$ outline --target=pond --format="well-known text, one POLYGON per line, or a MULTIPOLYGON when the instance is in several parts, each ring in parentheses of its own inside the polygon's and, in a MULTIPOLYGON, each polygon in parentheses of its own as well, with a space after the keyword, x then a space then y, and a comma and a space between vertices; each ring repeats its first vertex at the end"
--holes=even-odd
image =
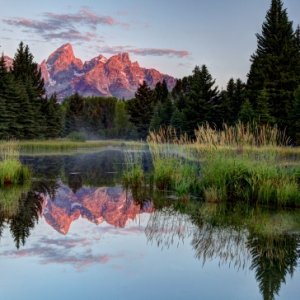
MULTIPOLYGON (((242 299, 300 299, 300 271, 299 266, 300 244, 300 214, 296 211, 278 210, 240 205, 231 206, 203 203, 198 199, 181 201, 168 194, 125 190, 122 186, 122 171, 124 164, 124 152, 117 149, 105 149, 96 153, 55 156, 22 156, 22 162, 31 167, 33 174, 32 183, 21 187, 0 189, 0 197, 5 198, 10 205, 1 206, 0 219, 0 267, 2 271, 0 277, 1 299, 9 300, 72 299, 242 299)), ((151 169, 151 161, 146 153, 143 158, 145 170, 151 169)))

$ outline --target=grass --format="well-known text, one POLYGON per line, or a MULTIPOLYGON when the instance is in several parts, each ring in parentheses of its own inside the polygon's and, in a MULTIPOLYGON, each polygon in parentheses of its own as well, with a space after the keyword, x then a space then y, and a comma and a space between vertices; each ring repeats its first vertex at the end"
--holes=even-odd
POLYGON ((297 182, 296 170, 292 169, 281 168, 273 164, 271 160, 254 160, 245 156, 233 157, 227 157, 223 155, 216 155, 204 162, 201 184, 205 200, 210 202, 233 201, 238 201, 242 200, 248 202, 263 204, 274 204, 282 206, 300 206, 300 193, 299 186, 297 182))
POLYGON ((197 179, 199 176, 197 167, 194 163, 183 158, 182 153, 182 146, 178 143, 171 143, 171 139, 174 138, 174 133, 170 131, 171 138, 169 139, 162 135, 156 135, 151 132, 148 139, 148 143, 152 158, 153 164, 153 173, 154 183, 157 189, 166 191, 171 190, 175 191, 176 195, 182 198, 189 198, 189 193, 197 191, 197 179))
POLYGON ((122 147, 126 146, 130 147, 135 146, 135 147, 142 146, 143 143, 136 141, 111 140, 104 140, 82 141, 78 141, 63 139, 57 139, 53 140, 30 140, 8 142, 6 141, 0 141, 0 150, 7 148, 7 144, 12 144, 19 149, 20 152, 30 153, 45 152, 59 152, 64 151, 62 152, 84 149, 94 149, 111 146, 122 147))
POLYGON ((287 147, 290 141, 283 132, 279 131, 276 127, 247 125, 239 123, 235 126, 231 127, 224 125, 221 131, 206 125, 199 127, 195 132, 195 140, 189 140, 186 135, 177 136, 175 131, 170 128, 161 129, 157 132, 150 132, 148 142, 152 156, 154 168, 154 181, 158 189, 171 189, 179 195, 187 195, 198 191, 207 202, 233 202, 242 201, 250 203, 267 205, 294 206, 300 207, 300 166, 296 156, 300 153, 300 148, 287 147), (296 158, 293 164, 287 164, 289 155, 296 158), (201 171, 199 166, 201 160, 201 171))
POLYGON ((132 150, 134 151, 125 151, 125 166, 123 174, 123 183, 126 188, 131 188, 136 189, 141 187, 143 183, 144 179, 144 172, 142 162, 142 152, 137 150, 132 150))
POLYGON ((21 197, 22 199, 22 195, 26 195, 29 192, 30 188, 30 184, 31 183, 27 182, 25 184, 20 186, 20 185, 15 186, 3 187, 0 190, 0 212, 8 218, 10 218, 18 214, 19 210, 20 202, 21 197))
POLYGON ((12 142, 8 142, 4 145, 7 147, 2 146, 0 153, 0 187, 12 185, 22 184, 31 177, 30 171, 27 166, 23 166, 19 159, 19 152, 17 146, 12 142))

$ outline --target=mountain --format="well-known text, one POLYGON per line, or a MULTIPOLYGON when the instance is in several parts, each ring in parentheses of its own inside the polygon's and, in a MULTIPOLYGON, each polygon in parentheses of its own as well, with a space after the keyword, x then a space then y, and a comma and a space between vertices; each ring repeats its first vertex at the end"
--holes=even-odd
POLYGON ((13 59, 7 56, 4 56, 4 59, 7 69, 10 69, 12 67, 13 63, 13 59))
POLYGON ((166 80, 169 89, 173 88, 176 82, 174 78, 168 75, 163 74, 156 70, 143 68, 136 62, 131 61, 128 53, 121 53, 113 56, 108 59, 102 55, 96 57, 83 63, 80 59, 75 57, 71 44, 65 44, 53 52, 48 59, 43 61, 40 66, 45 83, 47 94, 51 95, 55 92, 60 100, 77 92, 84 96, 112 96, 127 99, 133 97, 139 85, 145 80, 152 89, 159 81, 166 80))
POLYGON ((145 213, 151 213, 154 209, 151 203, 146 203, 141 206, 134 201, 132 196, 120 187, 109 187, 93 188, 83 187, 75 193, 67 186, 61 183, 60 188, 58 189, 54 199, 50 199, 49 195, 42 195, 44 199, 43 210, 43 215, 47 223, 60 233, 67 234, 72 223, 80 217, 84 218, 97 225, 105 222, 116 227, 121 228, 125 227, 128 220, 134 220, 138 214, 145 213))

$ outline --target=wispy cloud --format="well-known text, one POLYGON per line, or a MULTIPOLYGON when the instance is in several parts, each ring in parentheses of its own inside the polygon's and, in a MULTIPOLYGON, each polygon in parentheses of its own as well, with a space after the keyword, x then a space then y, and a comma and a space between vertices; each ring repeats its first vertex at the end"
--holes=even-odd
POLYGON ((121 22, 110 16, 105 16, 97 14, 87 8, 82 8, 76 13, 62 14, 50 12, 43 13, 43 17, 41 20, 24 18, 16 18, 4 19, 1 21, 9 26, 18 27, 24 30, 29 30, 29 32, 37 34, 46 40, 50 39, 76 41, 89 41, 96 38, 96 34, 82 31, 82 28, 88 27, 94 31, 96 30, 98 26, 121 26, 128 27, 129 24, 121 22))
POLYGON ((182 58, 190 56, 190 53, 186 50, 182 50, 159 48, 138 48, 130 46, 114 46, 112 47, 108 46, 104 46, 99 49, 101 52, 109 54, 116 54, 122 52, 126 52, 141 56, 160 56, 177 57, 182 58))
POLYGON ((64 251, 60 249, 51 248, 47 247, 41 247, 38 246, 30 248, 21 250, 9 251, 3 252, 2 255, 14 258, 31 257, 38 257, 41 264, 64 264, 62 265, 68 264, 74 266, 76 270, 81 270, 91 265, 100 264, 105 264, 109 262, 114 256, 103 254, 92 254, 91 251, 87 251, 84 253, 74 255, 69 252, 64 251))
POLYGON ((70 29, 66 31, 56 32, 48 32, 43 35, 44 38, 48 39, 68 41, 90 41, 94 40, 98 38, 96 34, 90 32, 86 32, 82 33, 74 29, 70 29))
POLYGON ((66 23, 72 26, 72 25, 77 24, 83 24, 88 25, 94 28, 95 26, 100 25, 107 25, 111 26, 120 24, 122 24, 110 16, 102 16, 97 14, 86 8, 81 8, 78 13, 72 14, 59 14, 48 12, 44 13, 44 15, 47 19, 49 22, 61 25, 66 23))
POLYGON ((89 246, 91 246, 91 241, 83 238, 75 239, 57 239, 41 238, 38 243, 29 248, 20 250, 10 250, 2 252, 1 255, 16 259, 24 257, 34 257, 38 259, 40 263, 44 265, 51 264, 56 264, 69 265, 73 266, 76 270, 80 271, 90 266, 97 264, 105 264, 109 262, 114 259, 120 258, 123 255, 111 255, 107 254, 93 253, 89 246), (74 253, 73 248, 76 248, 76 253, 74 253))

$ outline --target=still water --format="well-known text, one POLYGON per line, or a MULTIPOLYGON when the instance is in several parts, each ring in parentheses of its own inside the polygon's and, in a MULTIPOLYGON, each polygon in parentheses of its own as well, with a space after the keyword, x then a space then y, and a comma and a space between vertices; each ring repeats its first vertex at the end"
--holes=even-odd
MULTIPOLYGON (((93 299, 282 299, 293 300, 300 299, 300 273, 299 266, 300 244, 300 214, 296 211, 273 211, 261 208, 238 205, 231 207, 202 203, 198 200, 181 202, 168 195, 158 195, 122 189, 121 178, 124 159, 123 151, 108 149, 98 153, 63 156, 23 156, 21 160, 33 169, 33 183, 22 187, 0 190, 0 198, 18 199, 17 204, 1 207, 0 220, 0 300, 93 299)), ((146 170, 152 167, 148 157, 144 155, 144 166, 146 170)))

